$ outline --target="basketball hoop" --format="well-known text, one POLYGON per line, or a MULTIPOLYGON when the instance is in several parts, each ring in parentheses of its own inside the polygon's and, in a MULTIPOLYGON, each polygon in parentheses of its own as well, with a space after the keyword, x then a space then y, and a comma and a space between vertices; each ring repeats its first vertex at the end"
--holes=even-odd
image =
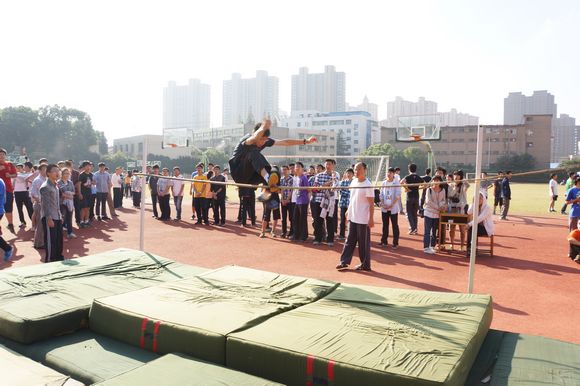
POLYGON ((165 145, 166 147, 175 148, 177 147, 177 144, 173 143, 170 143, 165 145))
POLYGON ((420 141, 422 137, 421 135, 417 134, 412 134, 410 137, 410 139, 416 142, 420 141))

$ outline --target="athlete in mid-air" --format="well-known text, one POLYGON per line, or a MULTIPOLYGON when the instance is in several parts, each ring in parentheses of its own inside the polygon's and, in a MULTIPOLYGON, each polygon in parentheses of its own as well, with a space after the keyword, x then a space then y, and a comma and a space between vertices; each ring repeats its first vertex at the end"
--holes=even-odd
POLYGON ((238 144, 235 148, 232 157, 229 161, 231 175, 235 182, 257 185, 264 183, 267 187, 257 199, 264 202, 270 198, 270 188, 274 188, 279 183, 280 177, 280 172, 276 167, 272 167, 261 152, 265 147, 278 146, 297 146, 309 144, 316 142, 316 138, 312 136, 306 139, 291 139, 275 140, 270 137, 271 119, 264 119, 261 124, 256 125, 253 132, 243 136, 238 144))

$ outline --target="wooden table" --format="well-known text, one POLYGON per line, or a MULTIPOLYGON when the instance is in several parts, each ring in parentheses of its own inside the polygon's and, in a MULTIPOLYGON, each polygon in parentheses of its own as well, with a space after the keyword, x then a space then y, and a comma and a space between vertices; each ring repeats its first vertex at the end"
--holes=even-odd
MULTIPOLYGON (((442 246, 446 244, 443 236, 444 234, 443 229, 448 225, 460 225, 467 226, 470 217, 466 214, 441 212, 440 217, 438 235, 440 251, 442 246)), ((451 239, 451 244, 452 250, 454 247, 454 243, 451 239)), ((460 247, 462 248, 465 244, 461 244, 460 247)), ((446 252, 450 252, 447 248, 446 252)))

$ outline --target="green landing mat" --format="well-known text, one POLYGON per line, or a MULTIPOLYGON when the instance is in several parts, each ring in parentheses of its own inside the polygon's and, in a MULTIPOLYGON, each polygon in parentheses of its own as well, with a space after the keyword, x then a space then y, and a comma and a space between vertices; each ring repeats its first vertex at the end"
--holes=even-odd
POLYGON ((290 385, 303 385, 310 381, 313 385, 340 385, 455 386, 463 385, 489 329, 492 318, 492 300, 490 296, 431 292, 348 285, 341 285, 329 295, 318 301, 273 317, 252 328, 228 335, 226 350, 226 367, 290 385))
POLYGON ((155 354, 130 345, 107 338, 85 329, 72 334, 57 337, 31 344, 23 344, 3 339, 2 343, 11 349, 51 368, 63 374, 67 375, 88 385, 106 380, 135 369, 159 357, 155 354))
POLYGON ((82 384, 70 378, 19 354, 5 347, 0 345, 0 384, 8 386, 82 386, 82 384))
MULTIPOLYGON (((580 385, 580 345, 542 337, 513 333, 505 333, 500 346, 495 366, 492 373, 490 386, 538 386, 542 385, 559 386, 575 386, 580 385)), ((569 326, 578 330, 578 325, 569 326)))
POLYGON ((141 367, 109 380, 98 384, 98 386, 130 386, 134 385, 145 386, 267 386, 280 386, 280 384, 215 365, 193 359, 180 354, 168 354, 141 367))
POLYGON ((110 297, 95 299, 90 312, 90 328, 98 333, 163 354, 174 352, 181 352, 212 363, 225 364, 226 334, 255 326, 275 315, 314 301, 326 295, 336 287, 336 283, 290 276, 240 267, 230 266, 205 273, 191 278, 110 297))
POLYGON ((206 270, 201 268, 185 265, 144 252, 126 249, 120 249, 76 259, 4 270, 0 274, 0 336, 22 343, 30 343, 64 333, 74 331, 86 325, 89 309, 93 299, 131 291, 170 281, 191 277, 206 270))

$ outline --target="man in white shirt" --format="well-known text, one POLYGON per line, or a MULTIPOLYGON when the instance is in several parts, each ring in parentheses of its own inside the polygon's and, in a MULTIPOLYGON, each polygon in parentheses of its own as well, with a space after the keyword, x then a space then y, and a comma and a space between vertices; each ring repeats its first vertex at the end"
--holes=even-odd
POLYGON ((549 194, 550 198, 549 213, 556 212, 554 208, 556 202, 558 197, 558 190, 557 175, 556 173, 552 173, 550 177, 549 186, 549 194))
POLYGON ((182 181, 183 177, 180 172, 180 168, 176 166, 173 169, 173 176, 182 180, 171 180, 172 184, 171 187, 174 203, 176 210, 176 217, 174 221, 181 221, 182 206, 182 202, 184 194, 184 186, 185 182, 182 181))
POLYGON ((389 230, 389 225, 391 224, 393 231, 393 237, 392 244, 394 249, 398 248, 400 232, 398 222, 399 205, 401 200, 401 189, 395 179, 395 169, 391 167, 388 170, 386 180, 383 181, 379 196, 380 200, 381 211, 383 227, 382 228, 382 236, 380 246, 388 246, 389 230))
POLYGON ((114 209, 121 208, 122 206, 122 201, 123 197, 122 190, 122 182, 123 180, 121 175, 122 171, 121 167, 116 167, 115 173, 111 175, 111 182, 113 190, 113 203, 114 209))
POLYGON ((347 269, 352 260, 353 254, 356 246, 358 243, 359 255, 361 262, 355 269, 365 271, 371 271, 370 240, 370 230, 374 225, 374 192, 370 182, 366 177, 367 166, 364 162, 360 162, 355 165, 355 177, 350 184, 351 192, 349 206, 347 212, 347 216, 349 223, 349 233, 340 259, 340 263, 336 267, 337 271, 347 269))
POLYGON ((17 166, 17 175, 14 179, 13 184, 15 201, 19 216, 20 223, 20 228, 26 228, 26 223, 23 208, 25 207, 31 220, 33 216, 33 208, 29 193, 29 188, 31 184, 32 168, 32 164, 28 161, 25 165, 19 164, 17 166))

